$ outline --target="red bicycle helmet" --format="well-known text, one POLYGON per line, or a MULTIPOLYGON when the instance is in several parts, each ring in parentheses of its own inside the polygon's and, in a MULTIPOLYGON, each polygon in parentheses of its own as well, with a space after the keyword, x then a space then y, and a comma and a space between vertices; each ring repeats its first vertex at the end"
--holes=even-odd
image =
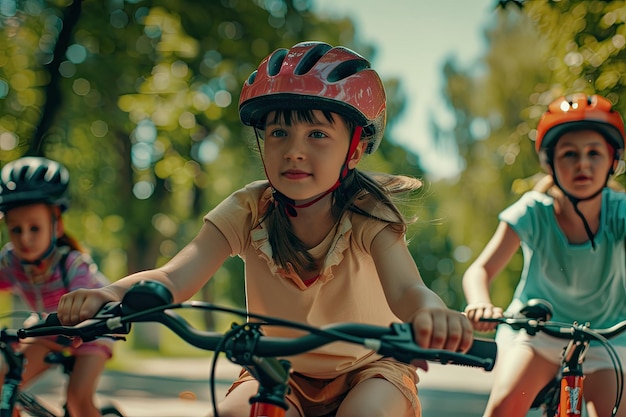
POLYGON ((263 60, 256 71, 251 74, 243 86, 239 102, 240 119, 245 125, 263 128, 264 118, 268 112, 279 109, 306 109, 311 108, 334 112, 356 121, 364 129, 364 135, 370 138, 366 152, 371 153, 377 148, 382 138, 386 120, 386 96, 382 81, 379 76, 366 59, 349 49, 340 46, 336 47, 320 42, 301 42, 289 49, 278 49, 263 60))
POLYGON ((68 208, 69 202, 67 192, 69 181, 69 174, 66 168, 58 162, 41 157, 24 157, 8 163, 0 171, 0 212, 5 212, 12 208, 23 205, 37 203, 42 203, 56 205, 63 211, 68 208))
POLYGON ((623 120, 620 114, 612 108, 612 103, 604 97, 597 95, 588 96, 582 92, 565 97, 561 97, 554 101, 548 106, 548 110, 542 115, 537 128, 537 138, 535 144, 537 152, 554 146, 558 138, 568 131, 576 129, 588 129, 597 131, 602 134, 617 152, 623 150, 625 133, 623 120))

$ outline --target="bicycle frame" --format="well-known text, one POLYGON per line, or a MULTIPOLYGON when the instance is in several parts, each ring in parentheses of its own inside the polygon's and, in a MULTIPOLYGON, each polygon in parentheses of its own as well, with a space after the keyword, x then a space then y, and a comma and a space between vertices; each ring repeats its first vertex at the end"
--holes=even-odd
MULTIPOLYGON (((0 413, 0 417, 13 417, 16 407, 30 416, 37 417, 61 417, 55 413, 51 411, 34 395, 19 388, 22 381, 22 374, 25 363, 25 359, 23 354, 14 350, 12 344, 20 340, 17 334, 17 330, 10 330, 3 327, 0 331, 0 354, 4 357, 9 369, 4 379, 4 383, 1 388, 0 413)), ((102 407, 100 411, 104 415, 113 415, 122 417, 121 413, 114 405, 102 407)), ((69 417, 67 408, 64 404, 62 413, 65 417, 69 417)), ((63 368, 65 373, 69 372, 65 364, 59 363, 63 368)))
POLYGON ((0 330, 0 354, 2 354, 8 367, 8 371, 5 375, 1 393, 2 397, 0 403, 0 417, 12 417, 14 406, 18 400, 19 392, 19 386, 22 380, 22 371, 25 361, 23 355, 14 351, 10 344, 18 340, 17 335, 12 335, 4 328, 0 330))
POLYGON ((165 325, 185 341, 198 348, 215 352, 210 380, 215 417, 218 417, 214 386, 216 378, 214 374, 219 353, 224 352, 229 360, 245 368, 259 382, 259 391, 250 399, 251 405, 250 417, 284 417, 287 406, 285 398, 288 388, 290 361, 281 358, 306 352, 333 342, 341 341, 364 346, 384 356, 388 356, 405 363, 420 359, 443 363, 479 367, 489 371, 494 367, 496 348, 494 341, 476 339, 470 351, 463 353, 441 350, 421 348, 415 343, 411 325, 406 323, 395 323, 387 327, 376 326, 360 323, 340 323, 319 328, 282 319, 253 314, 244 310, 223 307, 196 301, 171 304, 171 296, 165 287, 157 283, 143 281, 128 290, 121 303, 110 303, 104 306, 94 318, 73 326, 61 326, 56 316, 51 314, 44 323, 18 330, 20 338, 59 334, 79 337, 85 342, 104 335, 113 336, 130 333, 132 322, 158 322, 165 325), (230 313, 256 321, 232 326, 230 331, 225 333, 202 331, 194 328, 182 317, 172 311, 178 308, 198 308, 230 313), (269 337, 260 332, 263 325, 276 325, 294 328, 304 331, 306 335, 294 338, 269 337))
MULTIPOLYGON (((591 340, 597 340, 603 344, 615 366, 617 385, 617 396, 612 416, 615 415, 621 401, 621 395, 623 388, 623 372, 619 357, 608 341, 612 337, 626 331, 626 320, 619 323, 607 329, 591 329, 589 323, 583 324, 575 323, 563 323, 547 321, 551 314, 551 310, 542 311, 540 316, 530 314, 524 317, 514 317, 491 319, 480 319, 484 321, 506 324, 517 330, 524 329, 532 336, 541 331, 556 338, 568 340, 561 357, 561 365, 559 373, 556 378, 558 382, 558 396, 545 398, 540 405, 544 408, 544 416, 553 417, 580 417, 582 413, 585 375, 583 371, 583 362, 591 340)), ((530 300, 533 305, 541 304, 543 300, 530 300)), ((550 303, 544 302, 542 308, 550 303)))
POLYGON ((583 396, 583 387, 584 375, 582 367, 582 361, 589 344, 587 340, 577 344, 573 340, 568 343, 563 355, 563 362, 560 379, 560 401, 555 416, 558 417, 578 417, 582 414, 583 396))

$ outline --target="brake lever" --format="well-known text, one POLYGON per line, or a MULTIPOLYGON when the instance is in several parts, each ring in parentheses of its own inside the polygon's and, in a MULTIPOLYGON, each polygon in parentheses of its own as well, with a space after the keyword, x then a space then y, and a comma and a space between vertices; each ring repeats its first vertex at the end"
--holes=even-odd
POLYGON ((92 341, 100 337, 124 338, 118 335, 130 333, 131 327, 131 323, 121 323, 120 319, 122 316, 122 307, 120 302, 109 302, 100 309, 93 318, 84 321, 74 326, 63 326, 60 322, 56 313, 52 313, 43 321, 27 328, 20 329, 17 334, 20 338, 41 336, 45 335, 56 334, 74 337, 80 337, 83 342, 92 341))
POLYGON ((82 329, 78 334, 84 342, 93 340, 103 336, 110 337, 118 337, 117 335, 130 333, 131 327, 131 323, 121 323, 119 319, 122 317, 123 310, 121 302, 109 302, 100 309, 93 318, 77 324, 74 328, 78 329, 82 329), (102 330, 105 326, 108 330, 105 335, 102 330))

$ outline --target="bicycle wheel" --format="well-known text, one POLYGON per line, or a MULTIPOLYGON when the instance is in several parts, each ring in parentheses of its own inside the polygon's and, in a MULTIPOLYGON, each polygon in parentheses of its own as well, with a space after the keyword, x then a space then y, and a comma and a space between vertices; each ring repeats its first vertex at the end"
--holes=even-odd
POLYGON ((22 411, 26 413, 30 416, 37 417, 59 417, 40 404, 34 395, 25 392, 19 391, 16 407, 22 412, 22 411))
POLYGON ((109 406, 102 407, 100 410, 103 417, 124 417, 122 413, 114 406, 113 405, 109 405, 109 406))

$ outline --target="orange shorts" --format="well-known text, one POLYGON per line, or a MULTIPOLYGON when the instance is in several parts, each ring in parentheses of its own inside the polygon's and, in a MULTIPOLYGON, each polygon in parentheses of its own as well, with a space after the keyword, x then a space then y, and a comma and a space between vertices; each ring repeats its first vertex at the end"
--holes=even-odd
MULTIPOLYGON (((294 372, 290 375, 289 384, 291 389, 286 396, 287 401, 298 410, 301 416, 314 417, 324 416, 337 410, 339 406, 350 390, 358 384, 368 379, 377 378, 385 379, 399 389, 411 404, 416 417, 421 416, 421 406, 418 399, 416 385, 419 380, 414 366, 404 364, 389 358, 383 358, 365 365, 360 368, 341 375, 333 379, 320 379, 310 377, 294 372)), ((247 371, 243 370, 238 378, 229 389, 228 394, 243 382, 255 380, 247 371)))

